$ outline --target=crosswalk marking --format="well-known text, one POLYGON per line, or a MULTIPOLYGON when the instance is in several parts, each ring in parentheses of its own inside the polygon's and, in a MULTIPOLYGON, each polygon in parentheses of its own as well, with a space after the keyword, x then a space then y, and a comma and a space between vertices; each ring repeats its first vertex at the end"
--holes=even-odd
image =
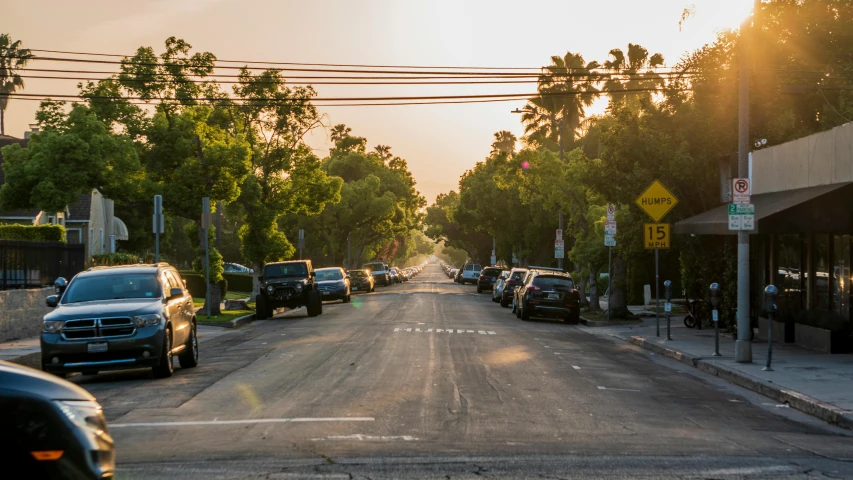
POLYGON ((450 329, 434 328, 425 329, 417 328, 412 328, 394 327, 393 332, 426 333, 446 333, 469 334, 491 335, 495 335, 498 333, 494 331, 481 330, 459 329, 448 328, 450 329))

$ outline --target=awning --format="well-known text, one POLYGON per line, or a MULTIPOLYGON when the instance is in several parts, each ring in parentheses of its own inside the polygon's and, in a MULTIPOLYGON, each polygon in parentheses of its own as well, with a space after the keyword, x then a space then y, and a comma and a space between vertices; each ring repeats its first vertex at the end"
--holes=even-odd
MULTIPOLYGON (((755 208, 755 217, 756 229, 749 233, 828 233, 849 234, 853 233, 853 182, 824 185, 769 193, 751 196, 751 201, 755 208)), ((737 233, 728 229, 728 205, 723 205, 674 224, 674 234, 721 235, 733 235, 737 233)))

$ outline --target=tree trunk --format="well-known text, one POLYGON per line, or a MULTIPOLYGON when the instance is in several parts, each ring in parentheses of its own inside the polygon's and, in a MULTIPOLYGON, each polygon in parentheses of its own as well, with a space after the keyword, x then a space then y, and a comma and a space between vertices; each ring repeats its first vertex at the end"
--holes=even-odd
MULTIPOLYGON (((222 291, 217 283, 209 283, 207 287, 209 294, 205 300, 205 304, 201 311, 211 316, 217 316, 221 314, 222 291)), ((205 256, 205 248, 211 248, 206 242, 205 236, 207 232, 201 228, 201 222, 199 222, 198 232, 200 244, 201 264, 209 269, 209 266, 206 265, 206 261, 209 256, 205 256)))
POLYGON ((613 259, 612 270, 612 286, 611 303, 609 306, 612 318, 629 318, 633 316, 627 308, 627 300, 625 287, 627 276, 627 262, 621 256, 617 256, 613 259))
POLYGON ((594 267, 590 266, 590 273, 589 277, 590 287, 589 311, 600 311, 601 309, 599 298, 599 295, 597 287, 597 280, 599 272, 599 268, 594 267))
POLYGON ((581 275, 579 281, 578 285, 578 289, 580 293, 580 306, 585 306, 589 304, 586 298, 586 288, 588 279, 585 275, 581 275))
POLYGON ((260 292, 260 285, 259 277, 262 272, 263 265, 256 262, 252 262, 252 267, 254 271, 252 285, 251 299, 255 300, 257 296, 260 292))

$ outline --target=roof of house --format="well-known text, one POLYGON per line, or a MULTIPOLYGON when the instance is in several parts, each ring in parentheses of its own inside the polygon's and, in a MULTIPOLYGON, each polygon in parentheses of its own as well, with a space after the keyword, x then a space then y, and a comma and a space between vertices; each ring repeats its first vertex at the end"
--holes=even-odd
MULTIPOLYGON (((68 220, 88 220, 90 215, 91 199, 91 194, 80 194, 77 202, 69 206, 69 216, 68 220)), ((39 209, 24 209, 26 210, 6 211, 0 211, 0 218, 7 217, 25 217, 34 219, 39 213, 39 209)), ((6 135, 0 135, 0 148, 16 143, 26 148, 29 139, 22 139, 6 135)), ((0 153, 0 187, 5 183, 5 174, 2 167, 3 163, 2 153, 0 153)))

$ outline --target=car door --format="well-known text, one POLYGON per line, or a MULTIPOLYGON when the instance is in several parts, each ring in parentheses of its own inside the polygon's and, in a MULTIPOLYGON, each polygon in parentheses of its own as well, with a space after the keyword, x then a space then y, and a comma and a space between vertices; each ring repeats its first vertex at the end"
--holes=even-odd
MULTIPOLYGON (((179 275, 176 271, 166 270, 164 274, 169 284, 168 290, 175 288, 181 288, 183 295, 168 300, 168 305, 170 317, 173 329, 173 346, 185 344, 190 333, 190 327, 193 310, 192 298, 185 289, 179 275)), ((165 292, 168 296, 169 291, 165 292)))

